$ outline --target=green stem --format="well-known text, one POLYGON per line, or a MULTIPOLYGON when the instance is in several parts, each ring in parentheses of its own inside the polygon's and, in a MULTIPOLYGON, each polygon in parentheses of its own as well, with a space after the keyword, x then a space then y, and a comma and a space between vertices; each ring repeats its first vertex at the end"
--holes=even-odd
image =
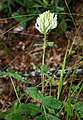
POLYGON ((77 94, 76 101, 77 103, 78 99, 78 98, 83 88, 83 83, 79 90, 77 94))
POLYGON ((14 91, 19 102, 21 104, 20 98, 19 97, 14 84, 13 80, 11 76, 9 76, 12 83, 12 85, 14 89, 14 91))
POLYGON ((76 30, 76 32, 78 35, 79 37, 79 35, 75 22, 71 12, 67 2, 67 0, 64 0, 65 3, 68 10, 73 23, 76 30))
MULTIPOLYGON (((42 65, 46 64, 45 63, 45 56, 46 44, 46 35, 44 35, 44 39, 43 48, 43 52, 42 61, 42 65)), ((45 78, 43 71, 42 73, 42 93, 44 93, 44 80, 45 82, 44 78, 45 78)))
POLYGON ((52 89, 52 85, 50 85, 50 95, 51 97, 52 89))
POLYGON ((45 106, 43 104, 44 115, 45 115, 45 119, 48 120, 47 117, 45 106))
POLYGON ((47 1, 45 0, 43 0, 43 3, 47 3, 47 1))
MULTIPOLYGON (((62 88, 63 82, 63 76, 65 67, 67 56, 68 52, 68 48, 67 46, 66 52, 64 58, 64 60, 62 66, 62 71, 60 77, 60 79, 58 87, 57 99, 59 100, 62 88)), ((68 46, 69 46, 69 45, 68 44, 68 46)))

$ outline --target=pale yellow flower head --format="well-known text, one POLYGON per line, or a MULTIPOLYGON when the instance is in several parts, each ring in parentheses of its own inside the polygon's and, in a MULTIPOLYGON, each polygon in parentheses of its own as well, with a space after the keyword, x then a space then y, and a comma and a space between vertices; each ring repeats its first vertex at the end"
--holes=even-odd
POLYGON ((52 13, 49 11, 47 11, 43 13, 39 15, 39 16, 36 20, 36 22, 35 27, 41 32, 39 33, 46 34, 50 31, 49 30, 53 29, 57 27, 57 14, 52 13))

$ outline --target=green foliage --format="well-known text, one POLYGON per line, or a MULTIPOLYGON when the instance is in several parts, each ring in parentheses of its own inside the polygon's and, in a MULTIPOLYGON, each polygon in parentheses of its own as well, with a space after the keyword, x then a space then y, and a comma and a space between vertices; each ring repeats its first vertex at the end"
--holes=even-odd
POLYGON ((34 68, 35 68, 37 72, 44 73, 46 75, 48 75, 48 70, 46 64, 44 64, 39 67, 38 67, 34 64, 32 64, 34 68))
POLYGON ((48 70, 46 64, 44 64, 40 66, 41 73, 45 73, 44 74, 46 73, 47 75, 48 70))
POLYGON ((58 27, 58 30, 65 32, 67 28, 67 22, 63 20, 62 19, 58 27))
POLYGON ((74 109, 83 111, 83 102, 77 102, 74 107, 74 109))
POLYGON ((28 8, 26 7, 30 8, 34 8, 33 7, 35 3, 35 1, 33 0, 16 0, 17 3, 23 7, 28 8))
POLYGON ((21 103, 23 104, 20 104, 18 110, 23 113, 26 113, 28 115, 33 115, 33 116, 40 112, 42 112, 42 109, 38 106, 32 103, 27 103, 29 104, 25 103, 21 103))
MULTIPOLYGON (((46 42, 46 46, 53 47, 53 46, 57 47, 57 45, 53 42, 46 42)), ((34 44, 34 46, 42 46, 42 44, 34 44)))
POLYGON ((3 9, 8 9, 8 4, 6 4, 2 2, 0 2, 0 11, 5 10, 3 9))
POLYGON ((28 93, 32 98, 36 100, 43 101, 43 99, 44 97, 42 93, 38 92, 38 91, 35 87, 31 87, 26 89, 26 93, 28 93))
POLYGON ((65 106, 65 110, 67 113, 67 117, 74 115, 73 114, 73 110, 72 106, 70 102, 70 99, 66 101, 65 106))
POLYGON ((47 42, 47 46, 53 47, 53 46, 57 47, 57 45, 53 42, 47 42))
POLYGON ((67 29, 68 28, 67 21, 71 21, 70 20, 67 16, 67 15, 62 14, 58 14, 58 19, 59 23, 58 26, 57 31, 60 31, 65 32, 67 29))
POLYGON ((17 110, 19 106, 19 104, 18 100, 17 100, 13 102, 11 107, 6 111, 4 112, 0 112, 0 119, 6 118, 5 117, 5 116, 11 113, 17 113, 17 110))
POLYGON ((74 106, 75 111, 79 118, 83 118, 83 102, 77 102, 74 106))
POLYGON ((0 69, 0 77, 4 77, 8 76, 8 73, 4 71, 1 71, 0 69))
POLYGON ((44 104, 44 106, 49 108, 59 110, 61 108, 62 104, 60 101, 51 96, 48 96, 44 97, 42 93, 39 93, 37 89, 34 87, 30 87, 26 89, 26 92, 34 99, 40 101, 44 104))
POLYGON ((24 82, 31 83, 29 80, 25 80, 19 73, 14 71, 13 69, 9 67, 9 68, 6 69, 6 71, 1 71, 0 69, 0 77, 5 77, 10 76, 16 79, 17 80, 24 82))
POLYGON ((51 87, 54 82, 54 77, 52 76, 53 77, 50 76, 49 75, 48 80, 51 87))
POLYGON ((49 108, 59 110, 61 108, 62 104, 59 100, 56 99, 52 96, 48 96, 44 97, 43 103, 44 105, 45 106, 49 108))
POLYGON ((47 116, 48 120, 60 120, 60 119, 53 115, 48 114, 47 116))
POLYGON ((13 12, 15 13, 12 13, 12 18, 13 18, 19 22, 20 22, 20 24, 24 27, 27 25, 25 24, 33 18, 31 17, 27 18, 27 17, 21 15, 17 12, 13 12))
POLYGON ((13 7, 12 9, 13 6, 14 8, 15 2, 16 1, 12 0, 14 1, 10 0, 0 0, 0 12, 4 11, 5 13, 6 11, 8 16, 10 12, 11 15, 12 12, 13 7), (9 12, 9 13, 8 14, 8 12, 9 12))
MULTIPOLYGON (((47 120, 60 120, 60 119, 53 115, 47 114, 47 120)), ((45 116, 43 115, 41 115, 37 117, 33 120, 45 120, 45 116)))
POLYGON ((23 103, 19 104, 18 101, 15 101, 14 104, 13 103, 10 109, 9 109, 5 112, 0 113, 0 119, 5 118, 7 120, 22 120, 20 119, 26 120, 27 119, 28 120, 29 115, 30 116, 34 116, 38 113, 41 113, 42 111, 41 107, 32 103, 23 103))
POLYGON ((5 118, 5 120, 28 120, 30 116, 34 116, 35 117, 34 120, 41 120, 45 119, 44 120, 46 119, 45 114, 43 108, 44 105, 45 110, 49 112, 46 112, 47 118, 49 120, 59 120, 59 119, 55 114, 55 110, 57 110, 61 109, 62 105, 62 103, 53 97, 52 96, 48 96, 44 97, 41 93, 40 94, 36 88, 30 87, 31 88, 27 88, 26 91, 34 100, 38 100, 40 102, 41 100, 41 105, 36 105, 32 103, 20 103, 17 101, 15 101, 13 105, 9 110, 8 112, 0 113, 0 118, 5 118), (36 115, 39 113, 41 113, 41 115, 39 116, 36 115))
POLYGON ((20 75, 11 68, 9 68, 8 67, 7 72, 9 75, 10 76, 11 76, 17 80, 23 80, 23 76, 22 78, 21 75, 20 75))
MULTIPOLYGON (((6 111, 7 112, 0 113, 0 119, 5 118, 5 120, 26 120, 30 119, 31 116, 35 117, 34 118, 34 120, 46 120, 46 117, 49 120, 60 120, 59 117, 60 116, 56 116, 56 112, 57 114, 58 112, 62 107, 62 102, 52 96, 45 96, 40 92, 38 91, 36 87, 30 87, 26 88, 26 93, 35 100, 38 100, 36 101, 40 103, 37 105, 36 105, 32 103, 20 103, 17 101, 14 102, 14 104, 12 104, 11 108, 6 111)), ((78 118, 83 118, 83 103, 81 102, 76 103, 73 108, 72 106, 70 102, 71 101, 67 101, 65 105, 66 105, 67 113, 69 117, 75 113, 78 118), (71 113, 72 110, 72 114, 71 113), (74 110, 74 113, 73 112, 74 110)), ((10 76, 15 79, 20 80, 25 79, 23 78, 16 72, 11 68, 9 68, 4 72, 0 71, 0 75, 1 77, 5 77, 9 75, 10 76)), ((48 71, 46 65, 41 65, 39 69, 36 65, 33 66, 38 68, 41 72, 45 72, 46 76, 48 71)), ((53 77, 50 76, 50 78, 48 75, 50 84, 51 86, 53 82, 54 82, 53 77)))
POLYGON ((41 115, 36 117, 35 118, 34 120, 45 120, 45 115, 41 115))
POLYGON ((45 120, 46 119, 45 115, 44 115, 46 110, 48 110, 48 113, 46 113, 48 120, 52 120, 50 119, 56 120, 60 120, 55 116, 55 111, 53 110, 57 110, 61 109, 62 105, 62 103, 58 100, 56 99, 52 96, 48 96, 44 97, 43 94, 39 93, 37 89, 34 87, 29 87, 31 88, 27 88, 26 91, 34 100, 38 100, 40 102, 41 100, 41 105, 43 109, 44 106, 45 110, 44 113, 42 110, 42 115, 40 116, 38 116, 34 119, 37 120, 42 120, 40 119, 44 120, 43 119, 45 120), (53 113, 54 115, 52 115, 53 113))
POLYGON ((15 113, 11 113, 7 115, 6 114, 5 120, 28 120, 28 118, 23 115, 15 113))

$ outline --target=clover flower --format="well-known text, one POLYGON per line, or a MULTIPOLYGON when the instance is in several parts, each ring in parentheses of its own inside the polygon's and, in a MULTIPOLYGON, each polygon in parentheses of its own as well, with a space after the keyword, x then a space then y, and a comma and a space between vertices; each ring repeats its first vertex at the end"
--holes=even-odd
POLYGON ((49 30, 53 29, 57 27, 57 14, 52 13, 49 11, 47 11, 43 13, 39 15, 39 16, 36 21, 35 28, 36 26, 36 30, 37 28, 40 32, 41 33, 45 35, 49 32, 49 30))

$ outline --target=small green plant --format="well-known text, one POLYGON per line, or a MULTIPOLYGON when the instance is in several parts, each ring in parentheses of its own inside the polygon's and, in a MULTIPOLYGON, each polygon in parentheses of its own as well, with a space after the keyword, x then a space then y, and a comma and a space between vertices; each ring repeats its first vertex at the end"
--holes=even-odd
MULTIPOLYGON (((42 46, 43 51, 42 56, 42 66, 41 64, 40 69, 42 76, 41 74, 42 78, 41 76, 42 82, 42 93, 38 92, 38 90, 34 87, 28 88, 26 89, 26 93, 28 93, 33 99, 38 101, 39 103, 40 101, 40 105, 39 107, 34 105, 35 104, 21 104, 20 99, 18 96, 18 94, 15 88, 15 87, 12 77, 18 80, 22 80, 23 82, 23 79, 19 74, 15 72, 10 68, 7 69, 6 72, 2 72, 1 70, 0 75, 0 76, 4 77, 9 76, 11 80, 15 92, 18 100, 19 101, 19 105, 15 107, 17 108, 13 110, 14 111, 9 113, 11 114, 7 114, 5 117, 6 120, 10 120, 14 119, 19 120, 20 118, 26 120, 27 118, 25 113, 25 116, 23 116, 20 114, 18 113, 22 111, 27 112, 27 108, 28 110, 30 106, 30 109, 27 114, 29 114, 30 111, 30 114, 33 114, 33 112, 35 112, 34 115, 35 114, 40 111, 41 113, 41 115, 40 116, 36 116, 35 119, 35 120, 44 119, 49 120, 53 119, 58 120, 60 119, 56 116, 55 110, 59 110, 61 108, 62 104, 59 100, 56 99, 52 96, 46 96, 46 97, 42 94, 44 94, 44 90, 45 74, 47 75, 48 70, 47 69, 45 63, 45 54, 46 46, 52 46, 55 44, 52 42, 47 42, 46 37, 46 36, 52 28, 53 29, 57 27, 57 15, 54 15, 56 14, 49 12, 51 11, 47 11, 45 12, 38 17, 35 25, 38 30, 44 35, 44 42, 42 46), (31 110, 36 110, 34 111, 33 111, 31 110), (26 105, 26 109, 25 107, 26 105)), ((48 79, 50 84, 51 87, 52 85, 52 81, 48 79)), ((39 71, 39 68, 38 69, 39 71)), ((50 93, 51 95, 51 92, 50 93)))
POLYGON ((21 104, 20 99, 18 95, 17 91, 14 84, 13 78, 19 81, 23 82, 27 83, 25 82, 30 83, 30 81, 28 80, 26 80, 22 77, 21 76, 18 72, 16 72, 11 68, 7 68, 6 71, 0 71, 0 77, 6 77, 4 78, 9 77, 10 78, 12 85, 14 89, 14 91, 19 102, 19 104, 20 102, 21 104))
MULTIPOLYGON (((54 15, 56 14, 49 12, 51 11, 47 11, 42 14, 37 18, 35 26, 40 32, 41 33, 44 35, 44 40, 42 48, 43 49, 42 58, 42 67, 46 66, 45 65, 45 54, 47 43, 46 36, 50 30, 56 28, 57 26, 57 15, 54 15)), ((44 93, 44 83, 45 79, 44 81, 45 77, 44 79, 44 74, 42 71, 42 93, 44 93)))
POLYGON ((5 112, 1 113, 0 114, 0 119, 5 118, 5 120, 27 120, 31 117, 34 117, 34 120, 52 120, 50 119, 57 120, 61 120, 58 118, 60 117, 56 115, 59 110, 61 109, 62 105, 61 101, 59 101, 52 96, 44 96, 42 93, 38 92, 38 90, 34 87, 29 87, 31 88, 26 88, 26 93, 30 95, 36 102, 39 102, 38 105, 36 105, 32 103, 19 103, 18 100, 15 101, 10 109, 5 112))
MULTIPOLYGON (((36 105, 32 103, 21 103, 20 98, 19 96, 18 98, 18 94, 15 88, 15 86, 12 78, 14 78, 18 80, 21 80, 23 82, 30 82, 26 80, 23 79, 25 78, 21 77, 17 72, 16 73, 13 69, 9 68, 5 71, 7 72, 4 72, 0 71, 0 77, 5 77, 9 76, 11 80, 12 84, 14 88, 15 94, 16 92, 17 99, 13 104, 12 102, 12 107, 9 108, 6 112, 0 113, 0 119, 5 118, 5 120, 28 120, 29 118, 29 117, 33 116, 34 118, 34 120, 41 120, 39 119, 46 120, 44 119, 49 120, 53 119, 55 120, 59 120, 59 117, 56 115, 59 110, 61 109, 62 105, 61 101, 60 101, 56 99, 52 96, 45 96, 40 92, 38 91, 36 87, 30 87, 26 88, 26 91, 25 92, 31 97, 39 103, 40 104, 36 105), (39 114, 39 115, 36 114, 40 113, 39 114)), ((41 70, 44 71, 42 70, 47 71, 43 69, 41 65, 41 70)))

